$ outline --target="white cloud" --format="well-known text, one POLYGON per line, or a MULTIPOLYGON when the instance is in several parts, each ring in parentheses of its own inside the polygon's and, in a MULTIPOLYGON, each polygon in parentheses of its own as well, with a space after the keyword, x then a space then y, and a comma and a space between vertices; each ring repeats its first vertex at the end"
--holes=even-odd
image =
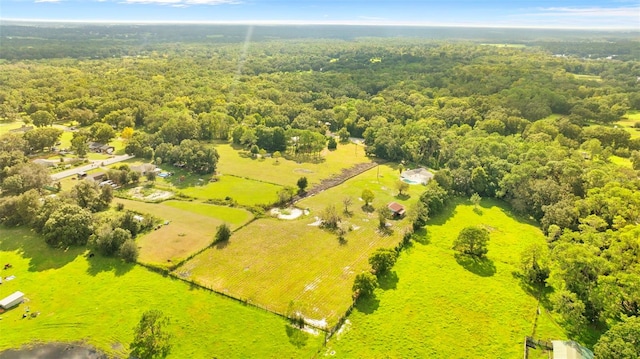
POLYGON ((586 8, 564 7, 558 7, 540 8, 541 13, 539 14, 554 16, 573 16, 596 17, 634 17, 637 19, 640 15, 640 6, 636 7, 623 7, 613 8, 591 7, 586 8))
POLYGON ((241 1, 233 0, 125 0, 122 2, 129 4, 146 4, 167 5, 175 7, 186 7, 190 5, 212 5, 235 4, 239 4, 241 1))

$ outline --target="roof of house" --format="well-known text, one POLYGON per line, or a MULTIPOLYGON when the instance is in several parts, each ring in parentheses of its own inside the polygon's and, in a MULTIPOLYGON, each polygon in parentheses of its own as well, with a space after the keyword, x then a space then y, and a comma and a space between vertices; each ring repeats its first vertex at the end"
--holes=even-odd
POLYGON ((568 341, 556 340, 552 341, 553 347, 553 359, 594 359, 594 353, 590 350, 582 346, 574 341, 568 341))
POLYGON ((106 176, 106 173, 104 172, 98 172, 90 174, 87 176, 94 179, 98 179, 106 176))
POLYGON ((404 206, 401 205, 401 204, 394 202, 392 202, 388 204, 388 207, 392 212, 400 214, 403 214, 405 210, 404 206))
POLYGON ((97 142, 89 142, 88 144, 89 148, 94 150, 97 149, 105 150, 110 148, 114 148, 114 147, 107 144, 105 144, 97 142))

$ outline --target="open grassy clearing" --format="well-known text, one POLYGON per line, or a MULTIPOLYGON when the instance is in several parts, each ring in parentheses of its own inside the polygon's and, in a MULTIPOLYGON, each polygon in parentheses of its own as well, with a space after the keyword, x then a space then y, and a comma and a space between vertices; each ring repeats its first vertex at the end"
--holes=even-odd
MULTIPOLYGON (((414 245, 402 253, 391 274, 383 279, 374 299, 364 301, 357 305, 343 331, 331 340, 327 347, 327 353, 335 352, 335 357, 398 358, 515 358, 522 356, 524 336, 532 335, 537 305, 535 298, 524 291, 512 273, 517 270, 521 252, 532 243, 546 243, 543 234, 536 226, 511 215, 501 202, 483 199, 481 211, 477 212, 465 201, 459 201, 449 206, 445 212, 431 220, 414 245), (462 228, 470 225, 485 226, 491 233, 488 256, 489 260, 483 263, 458 262, 451 247, 454 239, 462 228)), ((534 337, 546 339, 562 339, 567 336, 542 308, 534 337)))
POLYGON ((615 124, 625 129, 631 134, 631 138, 640 138, 640 128, 636 128, 635 125, 636 123, 640 123, 640 111, 630 111, 625 115, 625 119, 616 122, 615 124))
POLYGON ((277 164, 275 158, 257 159, 251 158, 248 151, 239 150, 227 143, 216 144, 216 149, 220 155, 220 162, 217 170, 223 174, 231 174, 286 186, 295 186, 298 179, 304 176, 308 178, 310 185, 318 183, 322 180, 340 172, 342 169, 351 167, 356 164, 371 161, 364 155, 364 146, 351 143, 347 144, 339 144, 335 151, 324 150, 321 155, 322 161, 317 163, 305 162, 298 163, 294 160, 289 160, 285 158, 280 158, 277 164))
POLYGON ((12 130, 17 129, 27 124, 21 121, 1 121, 0 124, 0 135, 2 135, 11 131, 12 130))
POLYGON ((325 320, 331 327, 351 304, 351 289, 355 275, 369 267, 368 258, 375 249, 381 247, 394 247, 400 241, 403 228, 407 225, 406 220, 393 221, 393 234, 384 237, 377 232, 377 214, 364 212, 360 207, 364 204, 358 198, 364 188, 369 188, 376 194, 374 205, 383 205, 392 200, 407 204, 417 201, 422 185, 411 186, 411 197, 404 199, 393 198, 397 192, 393 187, 398 177, 398 170, 383 164, 380 168, 380 183, 377 179, 377 169, 370 170, 334 188, 298 202, 299 208, 309 208, 311 212, 309 216, 290 221, 268 218, 255 221, 234 234, 227 245, 215 246, 198 255, 177 269, 175 274, 214 289, 280 313, 300 312, 307 318, 321 322, 325 320), (328 204, 334 204, 341 214, 343 208, 342 198, 349 196, 354 199, 350 209, 353 215, 343 220, 356 228, 346 235, 346 243, 339 243, 337 235, 315 226, 309 226, 328 204))
POLYGON ((140 250, 139 262, 162 267, 169 267, 183 260, 192 254, 211 244, 217 227, 224 222, 228 223, 233 230, 254 218, 251 213, 243 209, 217 206, 208 204, 193 202, 167 201, 160 203, 147 203, 116 198, 114 202, 124 204, 126 209, 154 215, 170 222, 159 229, 146 234, 137 240, 140 250))
POLYGON ((186 195, 202 199, 224 199, 229 196, 239 204, 252 206, 253 205, 270 204, 275 203, 278 199, 277 193, 282 187, 277 185, 228 175, 222 175, 217 182, 207 182, 203 180, 198 186, 198 184, 181 189, 181 192, 186 195))
POLYGON ((602 82, 602 78, 600 76, 596 75, 575 74, 574 74, 573 75, 576 79, 585 80, 591 81, 602 82))
POLYGON ((169 358, 247 358, 251 357, 270 358, 311 358, 321 345, 323 337, 308 335, 292 328, 282 319, 270 313, 243 305, 205 290, 190 286, 184 282, 154 273, 140 266, 126 264, 120 260, 98 256, 88 258, 81 248, 71 248, 65 251, 47 247, 43 239, 26 229, 8 229, 0 226, 0 257, 4 263, 11 263, 13 268, 1 271, 3 276, 16 275, 15 279, 0 285, 0 296, 3 297, 17 290, 22 291, 30 301, 1 314, 2 334, 0 341, 0 351, 36 342, 67 342, 84 341, 111 355, 125 357, 126 349, 133 338, 133 329, 144 310, 160 309, 173 320, 168 328, 173 336, 173 347, 169 358), (37 318, 21 319, 27 307, 33 312, 41 312, 37 318))
POLYGON ((610 161, 615 164, 622 167, 633 168, 633 165, 630 159, 613 155, 609 157, 610 161))
POLYGON ((503 43, 484 43, 480 45, 497 47, 514 48, 526 48, 527 46, 523 44, 519 44, 503 43))

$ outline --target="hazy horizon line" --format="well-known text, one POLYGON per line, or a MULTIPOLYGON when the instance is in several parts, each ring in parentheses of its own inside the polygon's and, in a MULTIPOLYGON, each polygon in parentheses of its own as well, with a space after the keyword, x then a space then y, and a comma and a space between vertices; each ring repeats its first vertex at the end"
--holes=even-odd
POLYGON ((589 27, 573 26, 535 25, 495 24, 469 23, 471 24, 451 23, 400 22, 393 22, 381 21, 377 22, 367 21, 351 21, 347 20, 339 21, 316 21, 294 20, 243 20, 225 21, 215 20, 211 21, 197 20, 112 20, 100 19, 88 20, 66 19, 48 19, 0 18, 0 25, 4 22, 29 23, 90 24, 106 24, 153 25, 219 25, 276 26, 280 25, 313 26, 371 26, 416 27, 435 27, 458 28, 485 28, 489 29, 493 28, 508 29, 573 30, 598 31, 636 31, 640 36, 640 28, 628 27, 595 26, 589 27))

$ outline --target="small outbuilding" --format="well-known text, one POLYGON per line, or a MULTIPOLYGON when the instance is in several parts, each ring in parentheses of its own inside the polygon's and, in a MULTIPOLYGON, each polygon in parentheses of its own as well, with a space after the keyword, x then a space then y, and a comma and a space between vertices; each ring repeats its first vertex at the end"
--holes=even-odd
POLYGON ((404 216, 405 212, 405 208, 401 204, 394 202, 392 202, 388 204, 388 207, 394 217, 400 217, 404 216))
POLYGON ((8 296, 1 300, 0 301, 0 308, 7 310, 14 306, 18 305, 24 301, 24 295, 21 291, 17 291, 12 294, 8 296))

